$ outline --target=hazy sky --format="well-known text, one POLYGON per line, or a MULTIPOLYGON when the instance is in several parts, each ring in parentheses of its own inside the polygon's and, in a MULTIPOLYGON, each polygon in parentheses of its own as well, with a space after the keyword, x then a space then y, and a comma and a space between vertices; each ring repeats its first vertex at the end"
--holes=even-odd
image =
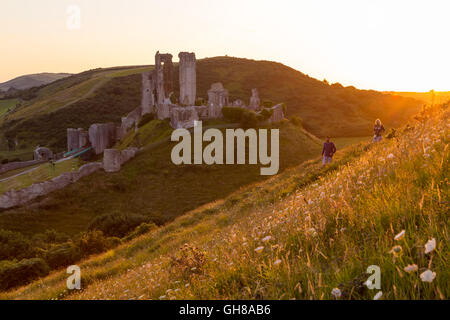
POLYGON ((377 1, 313 0, 309 1, 289 0, 83 0, 0 0, 0 7, 0 82, 25 74, 41 72, 79 72, 96 67, 153 64, 156 50, 172 53, 177 61, 178 51, 195 51, 198 58, 222 55, 278 61, 319 79, 364 88, 405 91, 450 90, 450 1, 443 0, 403 1, 399 0, 377 1), (70 7, 74 5, 80 8, 80 25, 77 29, 76 9, 70 7))

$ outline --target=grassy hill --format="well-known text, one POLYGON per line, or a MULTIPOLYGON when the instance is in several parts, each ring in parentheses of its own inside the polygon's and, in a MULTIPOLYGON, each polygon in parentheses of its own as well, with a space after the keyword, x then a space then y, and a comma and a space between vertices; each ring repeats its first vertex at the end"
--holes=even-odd
MULTIPOLYGON (((201 205, 221 199, 245 185, 266 178, 260 175, 260 166, 256 165, 189 165, 175 166, 170 160, 170 154, 175 143, 168 141, 172 130, 166 121, 155 120, 140 128, 138 134, 131 133, 120 147, 133 146, 146 146, 146 150, 128 163, 118 173, 110 174, 99 172, 85 178, 70 186, 48 195, 44 200, 40 199, 24 207, 5 211, 0 214, 0 228, 19 232, 30 235, 52 229, 72 235, 85 231, 94 218, 103 214, 140 214, 148 217, 157 224, 165 223, 184 213, 201 205)), ((280 126, 280 171, 320 155, 321 145, 319 141, 304 130, 288 122, 280 126)), ((44 164, 39 171, 34 171, 28 175, 0 182, 0 191, 11 189, 30 181, 29 175, 41 177, 44 173, 49 174, 48 164, 44 164)), ((69 171, 71 164, 67 164, 69 171)))
MULTIPOLYGON (((205 98, 212 83, 221 81, 229 91, 231 100, 239 98, 248 102, 252 88, 258 88, 262 99, 287 103, 288 116, 297 115, 303 118, 304 128, 318 136, 349 137, 366 136, 370 135, 374 119, 381 118, 387 127, 400 125, 419 110, 421 103, 413 99, 394 96, 373 91, 358 90, 352 87, 345 88, 338 84, 329 85, 279 63, 226 57, 218 57, 198 60, 197 67, 197 96, 205 98)), ((0 152, 8 150, 6 140, 18 139, 20 149, 29 151, 38 144, 59 151, 66 147, 66 127, 86 127, 95 122, 120 121, 120 117, 140 105, 141 78, 140 73, 153 67, 120 67, 122 68, 98 69, 85 72, 57 81, 49 85, 22 92, 23 99, 18 107, 0 117, 0 136, 5 136, 0 142, 0 152)), ((179 70, 175 66, 175 75, 179 70)), ((178 81, 175 88, 178 92, 178 81)))
POLYGON ((333 137, 352 136, 367 136, 372 134, 373 123, 376 118, 380 118, 387 127, 396 127, 403 124, 420 110, 422 104, 416 100, 382 93, 370 90, 358 90, 353 87, 344 87, 337 83, 331 85, 323 81, 319 81, 280 63, 227 57, 215 57, 197 61, 197 95, 205 98, 212 82, 222 82, 229 91, 231 100, 242 99, 248 103, 252 88, 259 88, 260 98, 275 101, 284 101, 288 107, 288 116, 297 115, 303 118, 305 128, 317 136, 323 137, 329 135, 333 137))
POLYGON ((0 83, 0 91, 7 91, 11 88, 19 90, 29 89, 29 88, 41 86, 55 81, 61 79, 66 78, 72 74, 66 73, 40 73, 38 74, 33 74, 21 76, 5 82, 0 83))
POLYGON ((118 123, 122 116, 139 106, 141 98, 141 73, 150 67, 122 67, 120 68, 98 69, 85 72, 54 82, 49 85, 23 92, 22 95, 32 98, 28 100, 22 100, 18 107, 0 117, 0 134, 4 135, 3 146, 0 142, 0 151, 5 151, 9 148, 4 141, 17 138, 19 144, 18 149, 27 150, 32 150, 36 145, 47 146, 56 151, 64 150, 66 146, 66 128, 71 127, 81 127, 88 128, 92 123, 113 121, 118 123))
POLYGON ((270 179, 239 190, 223 200, 200 207, 168 224, 100 255, 94 256, 79 264, 82 271, 82 292, 69 292, 66 288, 66 271, 62 270, 22 288, 0 295, 4 299, 290 299, 332 299, 332 288, 339 288, 342 294, 341 299, 372 299, 379 290, 369 290, 362 284, 369 276, 366 272, 368 265, 380 266, 382 299, 446 299, 450 296, 448 260, 449 242, 449 190, 448 177, 450 158, 448 122, 449 114, 448 106, 423 113, 416 124, 398 131, 394 137, 377 144, 363 143, 338 153, 332 165, 322 168, 317 160, 311 160, 270 179), (420 277, 427 270, 436 277, 430 282, 424 282, 420 277), (433 238, 436 244, 429 253, 425 251, 425 244, 433 238))

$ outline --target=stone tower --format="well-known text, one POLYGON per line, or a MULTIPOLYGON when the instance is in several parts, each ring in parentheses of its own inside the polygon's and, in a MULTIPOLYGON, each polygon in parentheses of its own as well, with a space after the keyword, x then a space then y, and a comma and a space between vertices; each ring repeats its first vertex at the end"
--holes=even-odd
POLYGON ((196 60, 195 53, 181 52, 179 54, 180 63, 179 61, 179 70, 180 92, 180 104, 187 106, 191 106, 195 105, 196 95, 196 60))

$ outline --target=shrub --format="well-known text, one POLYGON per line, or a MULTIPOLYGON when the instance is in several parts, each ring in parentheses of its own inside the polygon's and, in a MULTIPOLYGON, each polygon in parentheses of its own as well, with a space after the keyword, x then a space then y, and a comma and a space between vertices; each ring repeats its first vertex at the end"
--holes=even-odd
POLYGON ((43 259, 37 258, 31 259, 26 259, 19 261, 21 262, 4 261, 0 263, 0 290, 7 290, 27 283, 38 278, 45 276, 49 273, 50 270, 47 264, 43 259))
POLYGON ((60 267, 67 266, 72 264, 79 260, 81 257, 80 249, 75 246, 71 241, 66 243, 57 245, 53 245, 45 254, 45 258, 49 266, 53 269, 60 267))
POLYGON ((263 118, 265 120, 269 119, 272 115, 273 114, 273 110, 271 109, 263 108, 262 112, 261 110, 261 115, 263 118))
POLYGON ((298 127, 302 128, 303 126, 303 121, 301 117, 297 116, 292 116, 290 119, 291 123, 298 127))
POLYGON ((259 121, 263 119, 263 117, 259 114, 254 113, 256 112, 250 111, 249 112, 245 112, 242 117, 241 124, 243 128, 253 128, 258 126, 259 121))
POLYGON ((156 224, 152 223, 142 223, 142 224, 138 226, 135 230, 126 237, 123 239, 126 241, 128 241, 137 237, 141 235, 149 232, 157 228, 156 224))
POLYGON ((268 100, 264 100, 263 103, 262 102, 264 108, 271 108, 275 105, 272 101, 268 100))
POLYGON ((200 106, 205 105, 205 100, 202 98, 197 98, 195 102, 195 106, 200 106))
POLYGON ((77 245, 83 256, 87 256, 87 255, 99 253, 111 248, 116 244, 116 238, 108 238, 104 237, 103 232, 95 230, 93 231, 89 231, 81 234, 78 241, 77 240, 77 245))
POLYGON ((68 241, 69 240, 69 236, 63 233, 57 232, 56 230, 50 229, 45 231, 45 233, 40 233, 33 236, 32 240, 35 245, 37 244, 35 243, 42 244, 43 247, 46 244, 63 243, 68 241))
POLYGON ((169 97, 170 101, 172 104, 176 104, 177 103, 177 99, 176 95, 172 92, 173 93, 170 93, 169 97))
POLYGON ((0 260, 22 259, 28 257, 32 255, 34 250, 31 242, 20 233, 9 231, 4 230, 0 230, 0 260))
POLYGON ((247 109, 238 107, 223 107, 222 109, 222 113, 225 119, 235 122, 239 122, 242 120, 243 114, 249 112, 247 109))
POLYGON ((132 231, 141 224, 145 222, 149 222, 150 218, 146 216, 135 214, 116 214, 105 214, 94 218, 89 226, 88 230, 95 230, 102 231, 104 235, 108 236, 123 237, 132 231))
POLYGON ((138 125, 139 128, 143 126, 156 118, 154 113, 150 113, 143 115, 139 122, 138 125))

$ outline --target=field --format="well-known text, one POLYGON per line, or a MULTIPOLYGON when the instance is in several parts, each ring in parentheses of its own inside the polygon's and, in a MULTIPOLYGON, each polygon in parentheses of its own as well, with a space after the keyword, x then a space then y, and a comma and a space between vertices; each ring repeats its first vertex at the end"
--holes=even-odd
POLYGON ((445 109, 437 109, 422 121, 402 130, 402 135, 378 144, 362 143, 338 152, 334 164, 322 168, 319 159, 311 160, 270 179, 236 191, 223 200, 200 207, 168 224, 103 254, 92 257, 79 264, 82 271, 82 292, 69 292, 66 288, 66 271, 62 270, 32 284, 1 295, 3 299, 286 299, 373 299, 375 295, 381 299, 446 299, 450 296, 448 260, 449 240, 449 222, 448 218, 449 188, 448 176, 450 160, 448 125, 449 112, 445 109), (369 276, 366 272, 369 265, 379 266, 381 273, 381 290, 370 290, 363 284, 369 276))

